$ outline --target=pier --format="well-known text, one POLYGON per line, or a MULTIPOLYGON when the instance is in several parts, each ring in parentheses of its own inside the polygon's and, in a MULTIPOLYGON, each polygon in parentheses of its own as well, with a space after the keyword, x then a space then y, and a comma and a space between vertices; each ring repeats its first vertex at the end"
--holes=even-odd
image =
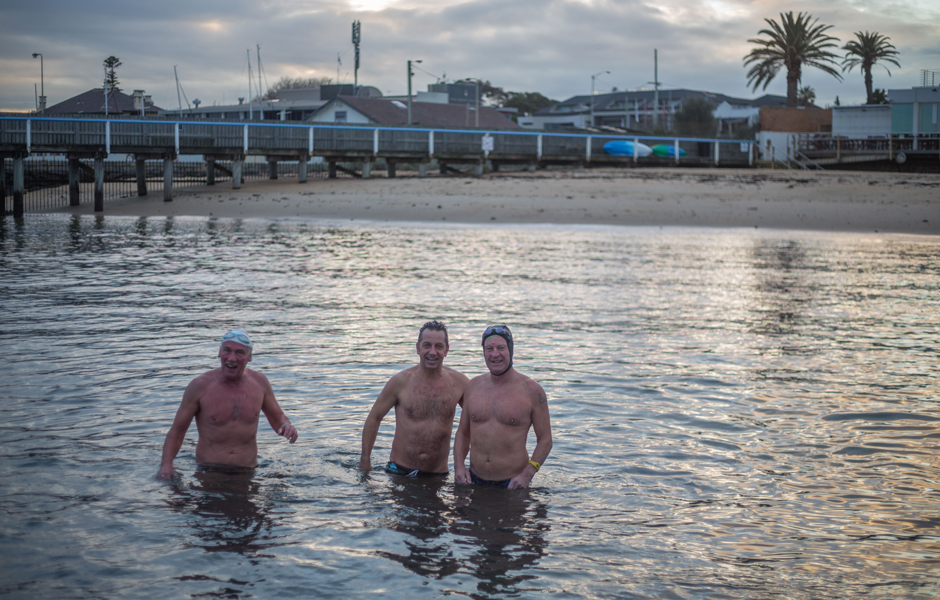
POLYGON ((329 178, 341 173, 369 179, 377 162, 383 165, 388 177, 396 177, 398 165, 412 165, 419 176, 425 176, 432 161, 442 173, 482 175, 485 166, 495 171, 508 167, 534 170, 550 166, 594 167, 601 166, 671 165, 744 167, 754 165, 755 141, 643 136, 608 131, 567 133, 441 129, 274 122, 219 122, 142 119, 0 117, 0 195, 6 213, 7 195, 12 195, 12 213, 17 217, 27 210, 23 197, 27 190, 24 163, 28 156, 51 155, 68 162, 69 205, 79 205, 81 170, 94 171, 94 211, 104 211, 105 159, 118 156, 135 163, 138 196, 147 196, 147 164, 157 160, 162 166, 162 199, 172 201, 175 162, 180 156, 200 155, 205 165, 205 184, 213 185, 219 172, 231 177, 233 189, 241 186, 246 160, 267 162, 270 179, 278 178, 278 162, 296 162, 298 182, 305 183, 311 159, 328 165, 329 178), (602 147, 612 139, 673 146, 676 157, 609 156, 602 147), (12 160, 12 189, 7 189, 6 160, 12 160), (93 161, 90 168, 82 160, 93 161))

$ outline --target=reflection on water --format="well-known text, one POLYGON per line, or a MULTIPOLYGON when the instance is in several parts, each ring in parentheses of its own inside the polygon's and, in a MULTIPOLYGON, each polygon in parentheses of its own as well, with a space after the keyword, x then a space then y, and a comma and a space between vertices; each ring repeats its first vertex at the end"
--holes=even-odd
MULTIPOLYGON (((544 226, 518 227, 439 226, 272 221, 53 216, 0 221, 0 331, 7 351, 0 375, 0 594, 16 597, 156 597, 302 597, 417 596, 627 598, 925 598, 937 595, 940 548, 940 415, 936 372, 940 334, 940 244, 933 238, 792 232, 544 226), (516 336, 516 366, 544 385, 552 405, 555 447, 531 489, 523 493, 455 486, 452 478, 415 482, 357 470, 361 425, 377 393, 392 374, 412 363, 416 329, 428 318, 444 319, 450 329, 449 365, 471 376, 483 371, 478 334, 491 321, 509 322, 516 336), (155 481, 162 442, 187 382, 213 365, 220 334, 237 325, 257 340, 253 366, 265 373, 302 437, 293 447, 262 426, 259 435, 260 467, 251 473, 225 474, 194 468, 195 431, 189 435, 175 464, 184 476, 172 485, 155 481)), ((391 442, 392 422, 381 429, 372 461, 382 464, 391 442)))

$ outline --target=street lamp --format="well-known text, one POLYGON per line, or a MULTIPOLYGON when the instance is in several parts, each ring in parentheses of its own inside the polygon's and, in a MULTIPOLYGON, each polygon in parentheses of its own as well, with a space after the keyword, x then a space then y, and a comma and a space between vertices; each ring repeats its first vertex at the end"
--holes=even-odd
POLYGON ((43 57, 41 53, 33 53, 32 56, 34 59, 38 57, 41 63, 41 83, 40 102, 40 106, 42 110, 42 114, 44 114, 45 106, 44 81, 43 57))
POLYGON ((590 127, 594 127, 595 123, 594 122, 594 99, 595 79, 597 75, 604 74, 610 74, 610 71, 603 71, 591 75, 591 98, 590 113, 591 117, 590 122, 590 127))
POLYGON ((407 60, 407 88, 408 92, 407 111, 407 124, 409 127, 412 123, 412 85, 411 85, 413 73, 412 66, 412 62, 417 63, 422 63, 422 60, 407 60))

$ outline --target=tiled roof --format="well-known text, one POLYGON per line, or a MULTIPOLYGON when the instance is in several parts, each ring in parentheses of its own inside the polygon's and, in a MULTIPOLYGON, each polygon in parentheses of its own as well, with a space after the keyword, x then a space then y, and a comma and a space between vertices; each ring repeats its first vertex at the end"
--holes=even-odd
MULTIPOLYGON (((88 91, 46 108, 46 114, 77 114, 82 113, 105 114, 104 92, 102 88, 96 88, 88 91)), ((134 98, 119 91, 113 91, 109 93, 107 112, 111 114, 135 113, 140 111, 134 109, 134 98)), ((156 106, 148 105, 147 112, 155 110, 156 106)))
MULTIPOLYGON (((473 109, 465 105, 418 102, 412 101, 412 119, 415 125, 436 128, 456 128, 475 127, 476 121, 473 109)), ((335 101, 341 101, 366 116, 377 125, 406 125, 407 117, 406 103, 380 98, 366 98, 346 96, 339 96, 335 101)), ((516 123, 495 109, 481 106, 480 113, 479 128, 498 130, 521 129, 516 123)))

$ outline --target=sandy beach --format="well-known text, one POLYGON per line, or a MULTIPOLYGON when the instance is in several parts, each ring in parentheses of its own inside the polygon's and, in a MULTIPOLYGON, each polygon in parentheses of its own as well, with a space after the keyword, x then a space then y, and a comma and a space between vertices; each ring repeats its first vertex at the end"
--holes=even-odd
MULTIPOLYGON (((940 235, 940 175, 846 172, 803 172, 779 170, 659 169, 619 169, 547 170, 534 173, 493 173, 480 178, 439 176, 360 179, 311 179, 301 185, 295 178, 246 182, 238 191, 228 183, 175 190, 172 202, 163 202, 161 189, 152 189, 149 195, 106 202, 105 215, 154 216, 210 216, 222 218, 313 218, 334 220, 407 221, 474 223, 533 223, 772 228, 832 231, 884 232, 940 235)), ((91 212, 88 205, 55 211, 80 214, 91 212)))

